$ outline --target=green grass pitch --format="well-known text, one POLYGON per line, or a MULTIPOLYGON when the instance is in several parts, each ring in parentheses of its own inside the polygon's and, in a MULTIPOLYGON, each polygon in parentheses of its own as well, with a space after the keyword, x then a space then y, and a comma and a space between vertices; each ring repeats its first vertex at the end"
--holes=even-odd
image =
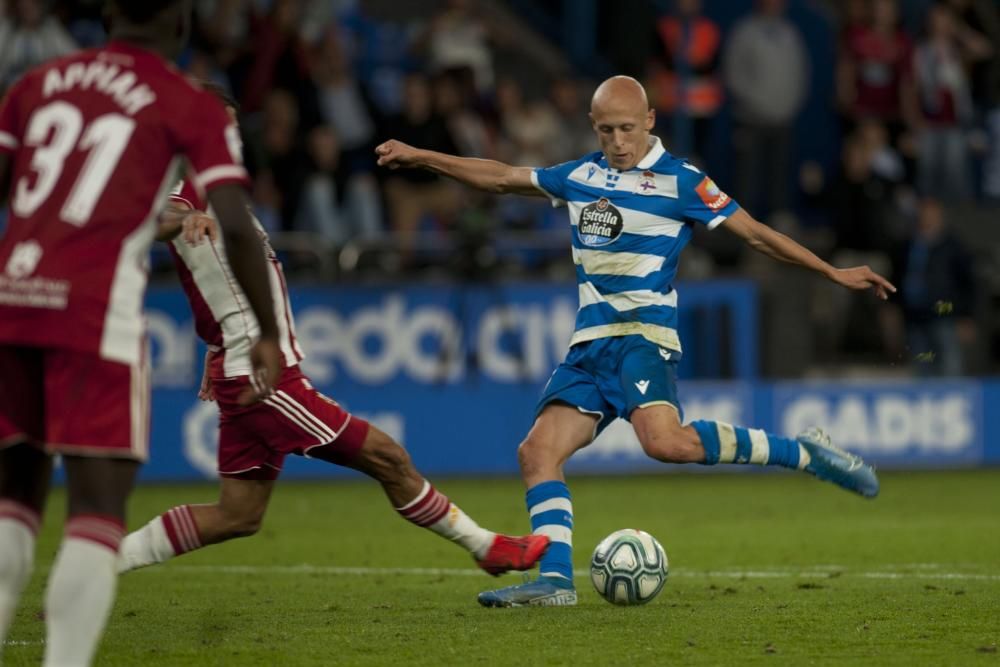
MULTIPOLYGON (((615 608, 599 598, 584 575, 577 580, 581 603, 576 608, 481 609, 474 600, 480 589, 519 581, 513 574, 496 580, 471 569, 471 560, 456 547, 404 522, 392 513, 376 485, 364 481, 279 484, 263 530, 257 537, 214 547, 121 578, 117 603, 97 659, 97 665, 570 665, 608 664, 783 665, 1000 665, 1000 470, 884 474, 882 497, 868 502, 799 474, 662 476, 571 479, 576 513, 576 568, 587 568, 591 549, 606 534, 623 527, 645 528, 663 543, 671 562, 671 576, 660 597, 645 607, 615 608)), ((38 665, 43 650, 42 589, 61 529, 62 496, 56 496, 39 544, 40 562, 4 648, 5 666, 38 665)), ((484 525, 506 532, 523 532, 527 523, 521 486, 516 480, 439 480, 439 486, 484 525)), ((133 528, 174 504, 212 500, 214 486, 144 486, 133 496, 130 524, 133 528)))

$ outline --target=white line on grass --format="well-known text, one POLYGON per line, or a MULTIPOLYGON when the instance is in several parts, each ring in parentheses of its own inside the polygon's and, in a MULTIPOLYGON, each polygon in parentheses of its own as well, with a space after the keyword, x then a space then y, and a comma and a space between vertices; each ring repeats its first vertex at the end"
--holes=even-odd
MULTIPOLYGON (((301 564, 264 566, 248 565, 173 565, 167 569, 153 568, 147 571, 154 572, 159 571, 230 574, 331 575, 338 576, 436 576, 440 577, 463 576, 482 576, 482 570, 467 568, 429 568, 324 566, 301 564)), ((763 579, 792 578, 829 578, 833 576, 844 576, 874 579, 928 579, 1000 581, 1000 574, 949 572, 863 571, 855 572, 847 568, 837 569, 825 567, 821 570, 735 570, 707 571, 676 569, 670 571, 670 577, 695 578, 763 579)), ((575 575, 582 577, 590 575, 588 570, 576 570, 575 575)))

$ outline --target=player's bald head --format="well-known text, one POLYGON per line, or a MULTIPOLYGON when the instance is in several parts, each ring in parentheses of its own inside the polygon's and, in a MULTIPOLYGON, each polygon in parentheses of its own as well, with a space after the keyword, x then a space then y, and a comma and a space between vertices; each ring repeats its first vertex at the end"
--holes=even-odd
POLYGON ((590 117, 602 150, 611 166, 618 169, 630 169, 638 163, 649 149, 649 133, 655 122, 655 114, 649 106, 647 97, 642 85, 634 78, 626 76, 614 76, 601 83, 592 97, 590 117))
POLYGON ((591 113, 598 111, 627 111, 645 114, 649 108, 648 98, 644 89, 640 82, 630 76, 618 75, 609 78, 602 82, 595 91, 591 101, 591 113))

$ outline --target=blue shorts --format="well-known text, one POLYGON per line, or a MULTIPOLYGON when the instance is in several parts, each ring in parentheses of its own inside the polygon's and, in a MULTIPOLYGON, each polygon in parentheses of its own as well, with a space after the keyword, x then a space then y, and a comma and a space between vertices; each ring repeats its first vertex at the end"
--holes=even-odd
POLYGON ((559 402, 574 406, 584 412, 597 415, 599 419, 595 435, 618 417, 628 420, 634 409, 655 404, 669 404, 681 412, 681 407, 677 397, 676 372, 680 353, 660 347, 640 336, 628 336, 603 338, 574 345, 552 375, 537 406, 535 417, 550 403, 559 402))

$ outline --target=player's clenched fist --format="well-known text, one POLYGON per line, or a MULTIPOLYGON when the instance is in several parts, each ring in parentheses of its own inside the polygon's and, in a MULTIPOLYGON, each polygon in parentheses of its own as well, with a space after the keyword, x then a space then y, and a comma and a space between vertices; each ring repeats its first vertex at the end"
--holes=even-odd
POLYGON ((389 140, 376 147, 375 151, 378 156, 377 164, 392 169, 415 166, 416 160, 419 150, 405 143, 395 140, 389 140))

